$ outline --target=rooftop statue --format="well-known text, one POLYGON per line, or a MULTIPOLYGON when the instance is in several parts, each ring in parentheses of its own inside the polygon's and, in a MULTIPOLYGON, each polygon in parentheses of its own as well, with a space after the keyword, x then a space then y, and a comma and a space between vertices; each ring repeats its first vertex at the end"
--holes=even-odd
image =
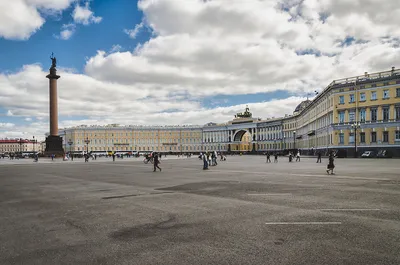
POLYGON ((252 114, 249 110, 248 106, 247 105, 244 113, 237 113, 235 116, 235 118, 251 118, 252 116, 252 114))

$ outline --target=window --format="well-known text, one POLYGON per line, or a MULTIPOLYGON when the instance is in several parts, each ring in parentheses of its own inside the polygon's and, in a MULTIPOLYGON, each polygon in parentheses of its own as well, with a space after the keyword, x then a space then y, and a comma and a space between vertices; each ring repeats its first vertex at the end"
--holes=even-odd
POLYGON ((395 118, 396 120, 400 120, 400 106, 396 106, 395 109, 395 118))
POLYGON ((360 109, 359 113, 360 115, 360 120, 361 122, 365 122, 366 118, 366 113, 365 109, 360 109))
POLYGON ((360 143, 365 143, 365 132, 361 132, 360 135, 360 143))
POLYGON ((377 87, 377 84, 372 84, 371 87, 377 87))
POLYGON ((388 99, 389 97, 389 90, 384 90, 383 93, 383 99, 388 99))
POLYGON ((400 141, 400 131, 398 130, 396 131, 395 132, 395 141, 400 141))
POLYGON ((349 122, 354 122, 355 120, 355 111, 353 110, 354 111, 349 111, 349 122))
POLYGON ((372 91, 371 94, 371 100, 377 100, 377 96, 376 91, 372 91))
POLYGON ((350 99, 349 103, 353 103, 355 101, 354 98, 354 94, 350 94, 349 97, 350 95, 350 99))
POLYGON ((376 121, 377 119, 377 109, 376 108, 372 108, 370 111, 371 113, 371 121, 376 121))
POLYGON ((390 117, 389 116, 389 107, 383 107, 382 110, 383 117, 382 117, 384 121, 388 121, 390 117))
POLYGON ((344 111, 340 111, 342 112, 339 112, 339 123, 344 123, 345 114, 344 111))
POLYGON ((360 101, 366 101, 366 97, 365 93, 360 93, 360 101))
POLYGON ((349 136, 349 143, 354 143, 354 133, 350 133, 349 136))
POLYGON ((344 144, 344 133, 340 133, 339 136, 339 144, 344 144))
POLYGON ((384 131, 383 134, 383 142, 387 143, 388 141, 389 143, 389 132, 388 131, 384 131))
POLYGON ((339 104, 344 104, 344 96, 339 96, 339 104))
POLYGON ((376 132, 371 132, 371 142, 376 143, 377 139, 376 134, 376 132))
POLYGON ((400 97, 400 88, 397 88, 396 91, 396 97, 400 97))

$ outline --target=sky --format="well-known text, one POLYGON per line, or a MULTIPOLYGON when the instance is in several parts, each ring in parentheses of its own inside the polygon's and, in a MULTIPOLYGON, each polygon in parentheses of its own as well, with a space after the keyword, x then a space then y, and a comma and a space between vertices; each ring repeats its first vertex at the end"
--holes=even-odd
POLYGON ((57 59, 59 108, 59 128, 83 125, 101 125, 115 123, 123 125, 201 125, 211 122, 227 122, 248 105, 254 116, 263 119, 291 114, 296 106, 309 95, 312 99, 314 92, 323 90, 332 80, 372 72, 389 70, 400 61, 400 29, 398 20, 400 10, 397 0, 352 0, 121 0, 0 0, 0 138, 30 138, 44 139, 44 135, 49 129, 49 95, 47 74, 51 65, 50 55, 53 51, 57 59))

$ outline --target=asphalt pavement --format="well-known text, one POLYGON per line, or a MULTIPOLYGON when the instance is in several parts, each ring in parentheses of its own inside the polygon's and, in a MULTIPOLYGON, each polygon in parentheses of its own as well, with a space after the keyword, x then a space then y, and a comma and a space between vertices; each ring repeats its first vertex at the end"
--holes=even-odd
POLYGON ((233 156, 206 171, 202 169, 202 161, 195 157, 177 159, 173 157, 161 160, 162 171, 153 172, 151 163, 146 165, 139 159, 130 158, 121 160, 101 159, 87 163, 82 161, 42 160, 35 164, 32 160, 10 161, 0 161, 0 264, 153 264, 187 265, 192 264, 242 265, 267 264, 400 264, 400 181, 399 160, 359 159, 336 159, 336 175, 326 175, 326 158, 318 165, 315 158, 302 158, 301 162, 288 163, 287 158, 280 158, 278 163, 265 164, 265 157, 255 156, 233 156))

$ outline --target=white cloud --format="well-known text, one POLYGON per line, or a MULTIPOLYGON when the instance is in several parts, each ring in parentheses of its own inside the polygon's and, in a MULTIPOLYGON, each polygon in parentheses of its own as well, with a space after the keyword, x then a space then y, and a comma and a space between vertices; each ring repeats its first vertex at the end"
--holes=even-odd
POLYGON ((62 29, 58 38, 63 39, 61 40, 66 40, 70 39, 75 32, 76 27, 75 24, 64 24, 62 27, 62 29))
POLYGON ((7 128, 7 129, 10 128, 14 127, 16 125, 12 123, 0 123, 0 130, 7 128))
POLYGON ((74 10, 73 11, 72 16, 74 20, 75 23, 79 24, 88 25, 92 23, 94 23, 96 24, 101 22, 102 21, 102 17, 98 17, 94 16, 94 13, 90 10, 89 6, 89 2, 86 2, 84 6, 80 6, 79 4, 76 5, 74 10))
POLYGON ((110 54, 111 53, 119 52, 123 49, 121 45, 116 44, 115 46, 114 44, 110 50, 110 54))
POLYGON ((6 1, 0 1, 0 38, 20 40, 24 40, 29 39, 29 37, 42 27, 45 22, 45 19, 39 11, 56 11, 56 12, 64 10, 75 0, 20 0, 6 1))
MULTIPOLYGON (((91 77, 80 74, 64 72, 61 67, 58 73, 61 77, 58 81, 60 127, 84 124, 105 124, 109 123, 132 124, 204 124, 210 121, 224 122, 232 118, 236 112, 243 111, 245 105, 209 109, 201 106, 196 98, 188 98, 184 95, 179 93, 172 94, 168 91, 161 91, 156 87, 144 85, 126 85, 97 80, 91 77), (75 117, 72 121, 67 117, 75 117)), ((0 105, 7 110, 14 117, 25 117, 29 124, 14 126, 13 132, 21 131, 21 135, 11 134, 20 137, 27 135, 44 135, 48 129, 48 90, 42 88, 48 86, 48 81, 45 77, 47 73, 39 65, 26 65, 19 72, 11 74, 0 74, 0 82, 4 89, 0 90, 0 105), (35 115, 38 122, 32 122, 30 116, 35 115)), ((253 104, 249 104, 255 115, 262 117, 273 115, 279 116, 280 113, 290 113, 293 109, 302 99, 294 97, 287 99, 253 104)), ((12 131, 0 132, 0 137, 4 137, 12 131)))
POLYGON ((131 30, 126 29, 123 31, 127 34, 128 34, 131 39, 135 39, 142 28, 143 28, 144 24, 142 21, 141 23, 137 24, 134 29, 129 29, 131 30))

